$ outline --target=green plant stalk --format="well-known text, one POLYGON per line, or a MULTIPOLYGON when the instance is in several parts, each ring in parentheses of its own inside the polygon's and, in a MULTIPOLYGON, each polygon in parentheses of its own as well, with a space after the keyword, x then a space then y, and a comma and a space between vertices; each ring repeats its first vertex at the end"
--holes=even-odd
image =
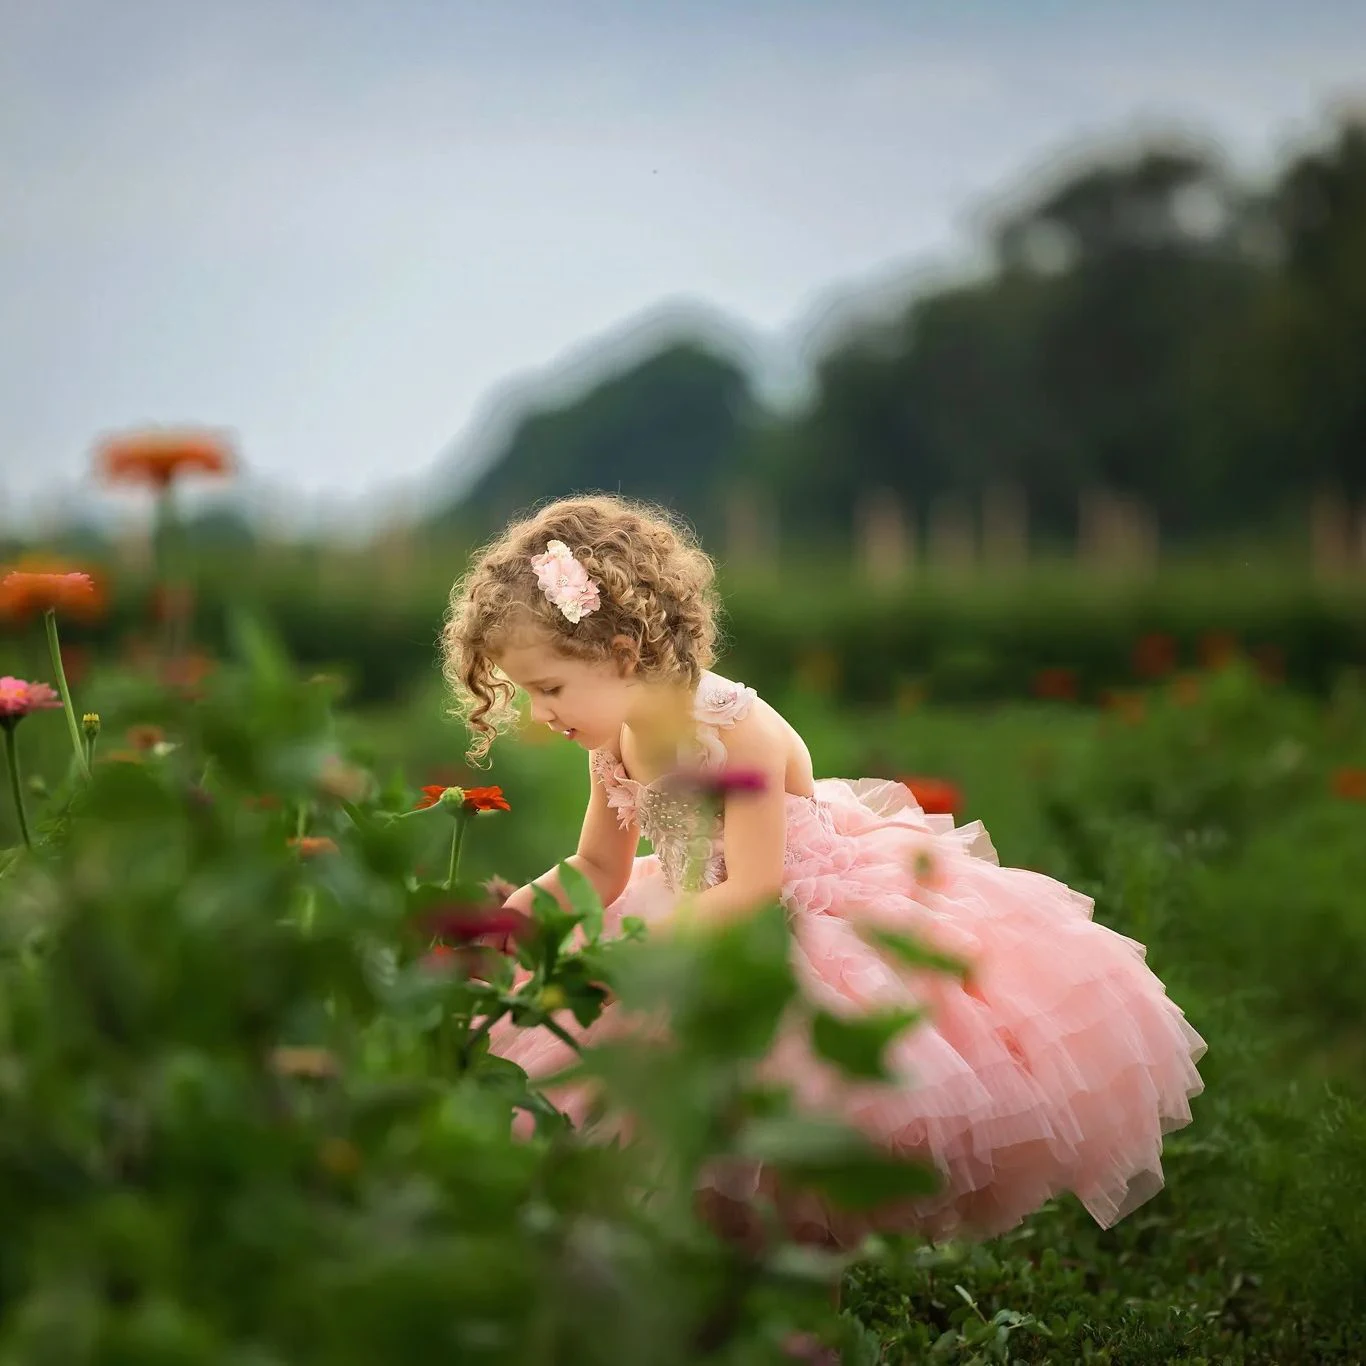
POLYGON ((55 611, 49 609, 44 614, 45 628, 52 665, 65 712, 78 769, 85 779, 90 779, 90 767, 87 760, 83 734, 74 709, 63 665, 55 611))
POLYGON ((464 812, 460 812, 456 818, 456 823, 452 838, 448 875, 445 885, 447 892, 454 887, 459 869, 466 828, 469 824, 470 816, 464 812))
POLYGON ((474 1032, 468 1032, 461 1050, 461 1071, 468 1070, 475 1048, 490 1032, 495 1024, 508 1013, 508 1007, 501 1007, 487 1015, 474 1032))
POLYGON ((32 842, 22 788, 21 776, 14 725, 8 724, 3 727, 4 731, 4 742, 11 785, 21 835, 26 848, 32 850, 32 842))

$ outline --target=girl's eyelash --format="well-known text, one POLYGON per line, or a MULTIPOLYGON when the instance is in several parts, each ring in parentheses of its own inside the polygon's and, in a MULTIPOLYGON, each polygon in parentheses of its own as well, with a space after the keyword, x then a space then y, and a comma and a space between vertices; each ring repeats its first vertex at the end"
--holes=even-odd
POLYGON ((551 697, 557 695, 562 689, 558 686, 542 689, 544 696, 551 697))

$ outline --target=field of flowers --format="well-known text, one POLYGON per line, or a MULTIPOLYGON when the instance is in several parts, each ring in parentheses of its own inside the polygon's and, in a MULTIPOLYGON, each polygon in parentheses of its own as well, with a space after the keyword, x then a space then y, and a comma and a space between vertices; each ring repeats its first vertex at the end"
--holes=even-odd
MULTIPOLYGON (((1366 1360, 1366 1014, 1366 687, 1349 673, 1312 699, 1227 648, 1186 674, 1162 668, 1096 710, 1061 695, 982 709, 915 703, 850 713, 811 675, 771 698, 808 737, 820 773, 905 778, 926 804, 987 822, 1003 860, 1059 876, 1096 898, 1098 919, 1148 944, 1150 962, 1210 1044, 1195 1123, 1168 1143, 1166 1192, 1104 1234, 1068 1199, 983 1248, 879 1242, 845 1263, 774 1237, 757 1250, 717 1242, 697 1220, 691 1195, 697 1172, 721 1155, 761 1156, 795 1182, 851 1205, 921 1188, 926 1173, 868 1150, 840 1127, 799 1121, 750 1075, 781 1017, 797 1011, 826 1057, 850 1070, 875 1069, 886 1022, 834 1025, 795 998, 781 916, 768 911, 707 939, 603 941, 591 892, 509 919, 488 883, 541 873, 573 849, 586 788, 582 753, 529 727, 495 747, 491 772, 470 772, 434 681, 400 706, 349 707, 338 680, 295 668, 263 619, 238 613, 216 659, 197 650, 176 571, 172 451, 130 447, 119 458, 162 499, 160 578, 142 654, 65 670, 57 633, 98 610, 105 585, 51 560, 0 569, 0 612, 7 622, 0 699, 7 778, 0 839, 0 1362, 364 1364, 414 1359, 503 1365, 817 1361, 815 1338, 837 1343, 846 1362, 1291 1363, 1366 1360), (623 1043, 582 1057, 606 1104, 642 1119, 625 1148, 586 1144, 485 1043, 495 1018, 536 1030, 593 1018, 608 994, 669 1014, 671 1046, 623 1043), (534 1138, 511 1138, 516 1111, 536 1118, 534 1138), (843 1272, 842 1314, 832 1310, 827 1287, 843 1272)), ((909 971, 933 970, 910 942, 894 947, 909 971)))

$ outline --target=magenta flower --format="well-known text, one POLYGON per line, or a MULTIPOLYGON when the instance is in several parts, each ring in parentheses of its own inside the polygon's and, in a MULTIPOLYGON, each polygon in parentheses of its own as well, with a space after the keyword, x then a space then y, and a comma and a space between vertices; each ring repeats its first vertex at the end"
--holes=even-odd
POLYGON ((757 794, 767 791, 768 781, 765 775, 757 770, 735 767, 729 767, 716 771, 682 770, 669 775, 661 785, 667 790, 679 795, 689 795, 701 798, 723 799, 732 795, 757 794))
POLYGON ((8 730, 33 711, 48 709, 58 709, 62 707, 61 699, 49 685, 42 683, 33 683, 10 676, 0 677, 0 725, 8 730))
POLYGON ((424 926, 435 939, 443 943, 466 944, 480 942, 495 945, 508 951, 511 945, 531 931, 532 923, 528 917, 502 906, 490 905, 455 905, 437 909, 424 917, 424 926))

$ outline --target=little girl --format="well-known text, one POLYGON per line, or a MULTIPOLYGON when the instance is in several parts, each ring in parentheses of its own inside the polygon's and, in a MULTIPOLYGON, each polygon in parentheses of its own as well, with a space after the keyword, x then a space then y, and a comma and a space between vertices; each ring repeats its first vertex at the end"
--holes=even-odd
MULTIPOLYGON (((1007 1231, 1062 1191, 1074 1191, 1100 1226, 1110 1226, 1160 1190, 1162 1135, 1189 1123, 1205 1044, 1145 964, 1143 946, 1092 921, 1090 899, 1039 873, 1000 867, 986 830, 922 812, 903 784, 876 780, 815 779, 802 736, 751 689, 709 671, 716 636, 713 565, 667 516, 618 498, 594 496, 561 500, 507 530, 454 589, 444 636, 445 671, 476 739, 470 757, 482 758, 524 689, 534 719, 586 750, 591 792, 573 865, 597 888, 611 933, 627 915, 664 921, 686 893, 691 917, 735 917, 780 897, 790 917, 795 972, 807 999, 835 1014, 918 1006, 928 1012, 887 1050, 895 1085, 848 1082, 812 1056, 799 1035, 785 1035, 768 1064, 808 1111, 841 1114, 880 1144, 933 1162, 944 1179, 936 1196, 855 1219, 811 1199, 783 1210, 794 1235, 848 1246, 873 1229, 981 1239, 1007 1231), (680 794, 663 779, 681 766, 762 775, 763 790, 733 793, 699 847, 680 794), (967 982, 945 973, 910 973, 888 962, 858 931, 872 924, 900 930, 971 963, 967 982), (637 857, 642 835, 655 853, 637 857)), ((570 1063, 569 1047, 546 1031, 503 1029, 493 1046, 538 1078, 570 1063)), ((761 1169, 725 1170, 705 1195, 737 1211, 770 1189, 761 1169)), ((510 896, 508 905, 529 912, 531 885, 510 896)), ((587 1101, 570 1094, 560 1102, 578 1121, 587 1101)), ((554 870, 535 884, 563 896, 554 870)), ((611 1005, 586 1038, 613 1026, 611 1005)))

